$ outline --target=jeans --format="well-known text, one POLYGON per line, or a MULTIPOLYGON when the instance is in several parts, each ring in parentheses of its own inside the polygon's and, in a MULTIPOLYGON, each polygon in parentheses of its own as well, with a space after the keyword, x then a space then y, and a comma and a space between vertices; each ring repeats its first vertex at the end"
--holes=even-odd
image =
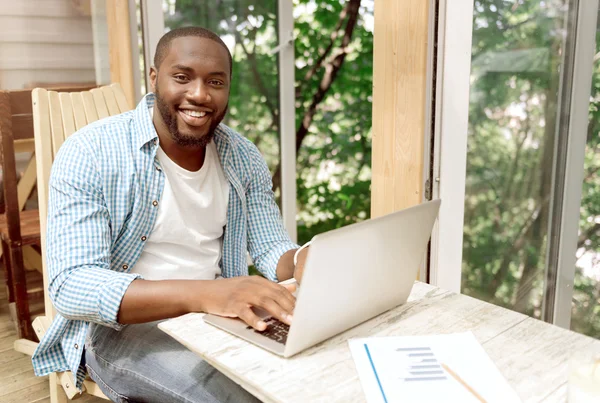
POLYGON ((250 402, 255 403, 259 401, 245 390, 158 328, 157 322, 127 326, 120 331, 99 325, 92 324, 89 329, 85 349, 86 368, 90 376, 98 385, 105 395, 115 402, 158 402, 162 403, 181 402, 204 402, 213 403, 228 402, 237 403, 250 402))

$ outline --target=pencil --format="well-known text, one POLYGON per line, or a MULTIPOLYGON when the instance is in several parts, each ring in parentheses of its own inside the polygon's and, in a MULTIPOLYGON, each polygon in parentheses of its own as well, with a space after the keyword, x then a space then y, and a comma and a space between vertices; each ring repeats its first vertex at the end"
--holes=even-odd
POLYGON ((471 393, 482 403, 486 403, 486 400, 484 399, 469 385, 444 363, 441 363, 441 365, 445 370, 471 393))

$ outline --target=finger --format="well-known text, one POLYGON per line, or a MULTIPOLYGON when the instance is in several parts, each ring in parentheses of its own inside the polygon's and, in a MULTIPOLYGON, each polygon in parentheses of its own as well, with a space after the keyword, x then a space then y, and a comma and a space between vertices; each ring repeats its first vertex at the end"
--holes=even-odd
POLYGON ((237 316, 250 326, 252 326, 255 330, 262 331, 266 330, 267 324, 259 317, 254 313, 250 307, 245 307, 237 316))
POLYGON ((280 284, 280 286, 284 287, 286 290, 292 294, 297 290, 297 285, 295 281, 294 283, 284 284, 280 284))
POLYGON ((286 284, 280 284, 261 278, 259 284, 261 290, 254 294, 259 297, 264 294, 263 290, 267 290, 267 296, 274 300, 284 308, 289 314, 293 313, 295 307, 296 299, 291 293, 288 285, 292 285, 294 283, 286 284))
POLYGON ((287 311, 273 300, 269 299, 263 300, 260 305, 260 308, 262 308, 269 312, 272 316, 289 325, 291 325, 292 319, 293 318, 291 313, 287 311))
POLYGON ((270 297, 285 310, 288 314, 292 314, 295 308, 296 298, 292 294, 289 288, 282 285, 274 284, 270 297))

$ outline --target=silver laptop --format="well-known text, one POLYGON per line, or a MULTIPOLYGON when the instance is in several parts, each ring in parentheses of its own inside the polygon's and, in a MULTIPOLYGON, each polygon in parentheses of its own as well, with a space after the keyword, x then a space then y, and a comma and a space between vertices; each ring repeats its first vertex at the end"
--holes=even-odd
POLYGON ((267 322, 268 328, 262 332, 256 331, 240 319, 206 315, 204 321, 279 355, 289 357, 365 321, 406 302, 416 278, 440 205, 440 200, 435 200, 384 216, 320 234, 313 238, 308 254, 301 286, 298 290, 292 325, 288 326, 274 318, 270 317, 266 311, 254 309, 267 322))

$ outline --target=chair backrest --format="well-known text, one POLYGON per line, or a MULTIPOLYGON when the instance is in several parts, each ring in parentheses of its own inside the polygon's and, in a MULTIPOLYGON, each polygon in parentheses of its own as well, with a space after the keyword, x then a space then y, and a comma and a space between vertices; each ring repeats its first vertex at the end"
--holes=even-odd
MULTIPOLYGON (((69 136, 86 125, 100 119, 127 111, 133 108, 127 101, 120 84, 111 84, 111 85, 93 89, 88 91, 66 93, 37 88, 32 91, 33 116, 38 185, 38 198, 40 218, 41 241, 43 264, 44 289, 48 290, 48 276, 45 257, 48 192, 48 186, 51 168, 54 158, 60 147, 69 136)), ((51 320, 54 316, 51 302, 46 292, 45 302, 46 316, 51 320)))
MULTIPOLYGON (((4 208, 2 212, 6 214, 8 231, 10 239, 18 242, 20 235, 19 212, 24 208, 25 204, 36 184, 36 162, 33 155, 26 168, 20 181, 16 168, 15 154, 22 152, 32 152, 34 148, 34 137, 32 107, 32 90, 16 90, 12 91, 0 91, 0 136, 1 140, 0 155, 2 163, 4 208)), ((57 91, 66 92, 88 90, 93 87, 87 86, 74 86, 57 89, 57 91)))

